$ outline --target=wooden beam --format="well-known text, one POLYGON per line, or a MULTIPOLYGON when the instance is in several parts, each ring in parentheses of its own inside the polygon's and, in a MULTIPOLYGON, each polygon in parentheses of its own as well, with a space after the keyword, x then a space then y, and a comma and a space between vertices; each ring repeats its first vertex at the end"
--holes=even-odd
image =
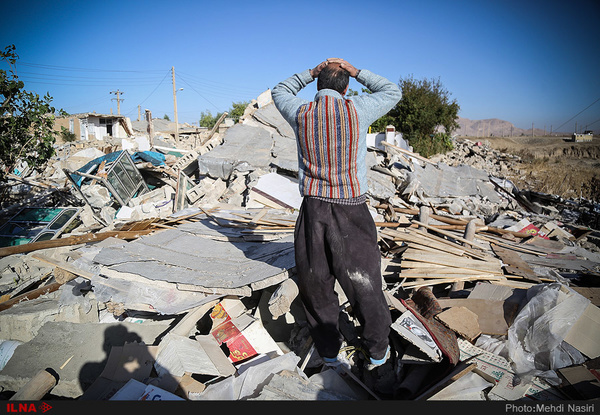
POLYGON ((56 291, 63 283, 55 282, 50 284, 33 290, 15 297, 11 299, 4 302, 0 303, 0 312, 10 308, 14 305, 22 301, 34 299, 46 294, 56 291))

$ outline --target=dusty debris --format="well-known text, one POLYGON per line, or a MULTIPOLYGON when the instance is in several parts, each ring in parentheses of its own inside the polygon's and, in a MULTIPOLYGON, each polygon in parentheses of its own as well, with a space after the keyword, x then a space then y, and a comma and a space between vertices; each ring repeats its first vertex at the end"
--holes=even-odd
POLYGON ((49 382, 44 398, 95 400, 321 400, 542 400, 597 399, 600 320, 597 289, 600 276, 598 205, 586 200, 568 200, 515 188, 510 179, 516 158, 467 140, 456 139, 453 152, 429 159, 417 155, 394 129, 368 136, 368 205, 378 228, 385 291, 393 321, 390 337, 391 357, 383 366, 368 372, 360 345, 361 327, 339 288, 341 324, 352 366, 346 373, 325 368, 309 337, 294 273, 293 231, 301 201, 297 184, 297 153, 292 131, 273 106, 268 90, 249 105, 239 123, 231 124, 222 119, 213 130, 183 126, 176 142, 173 123, 150 118, 132 123, 126 138, 109 137, 56 144, 57 154, 45 171, 21 171, 3 184, 0 273, 0 384, 4 398, 23 396, 42 369, 57 371, 58 383, 49 382))

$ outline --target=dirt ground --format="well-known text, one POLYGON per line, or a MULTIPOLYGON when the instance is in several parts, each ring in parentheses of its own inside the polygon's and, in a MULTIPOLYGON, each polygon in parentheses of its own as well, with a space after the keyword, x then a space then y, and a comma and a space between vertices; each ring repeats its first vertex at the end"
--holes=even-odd
POLYGON ((518 167, 521 171, 521 177, 515 178, 518 186, 530 190, 557 195, 566 198, 575 198, 582 197, 598 202, 600 201, 600 137, 596 136, 589 142, 577 142, 570 141, 570 137, 491 137, 481 138, 466 137, 472 141, 480 141, 501 152, 520 156, 522 164, 518 167))

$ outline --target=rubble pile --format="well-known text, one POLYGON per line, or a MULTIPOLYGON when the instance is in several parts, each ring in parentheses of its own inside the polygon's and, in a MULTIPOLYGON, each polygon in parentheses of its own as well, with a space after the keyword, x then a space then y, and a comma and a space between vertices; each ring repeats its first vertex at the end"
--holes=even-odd
POLYGON ((588 225, 598 216, 598 206, 586 201, 571 201, 517 189, 510 181, 516 159, 469 140, 456 139, 453 152, 427 160, 414 152, 394 130, 368 136, 368 204, 378 229, 385 293, 392 318, 390 359, 383 365, 370 371, 360 343, 361 325, 339 287, 340 324, 350 368, 325 366, 311 341, 296 284, 293 233, 301 198, 298 191, 296 145, 291 129, 275 109, 268 90, 250 103, 239 123, 175 136, 165 127, 133 124, 134 135, 126 139, 105 139, 57 144, 57 155, 44 171, 16 171, 4 185, 0 234, 0 384, 4 399, 139 400, 530 400, 588 400, 600 397, 599 228, 588 225))

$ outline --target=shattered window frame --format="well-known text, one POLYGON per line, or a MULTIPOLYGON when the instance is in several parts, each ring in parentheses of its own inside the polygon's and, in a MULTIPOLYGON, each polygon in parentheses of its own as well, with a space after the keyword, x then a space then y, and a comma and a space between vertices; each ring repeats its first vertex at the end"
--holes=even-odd
POLYGON ((25 207, 0 227, 0 246, 5 247, 55 239, 63 233, 79 215, 82 209, 75 207, 59 207, 55 208, 39 207, 25 207))
POLYGON ((122 206, 126 206, 133 197, 149 192, 148 187, 128 152, 123 150, 118 151, 96 159, 74 172, 66 169, 63 169, 67 177, 78 191, 87 204, 91 206, 89 202, 81 190, 81 184, 87 179, 99 181, 102 185, 106 187, 113 198, 122 206), (104 159, 110 164, 106 173, 106 177, 102 177, 87 173, 85 171, 95 171, 104 159))

